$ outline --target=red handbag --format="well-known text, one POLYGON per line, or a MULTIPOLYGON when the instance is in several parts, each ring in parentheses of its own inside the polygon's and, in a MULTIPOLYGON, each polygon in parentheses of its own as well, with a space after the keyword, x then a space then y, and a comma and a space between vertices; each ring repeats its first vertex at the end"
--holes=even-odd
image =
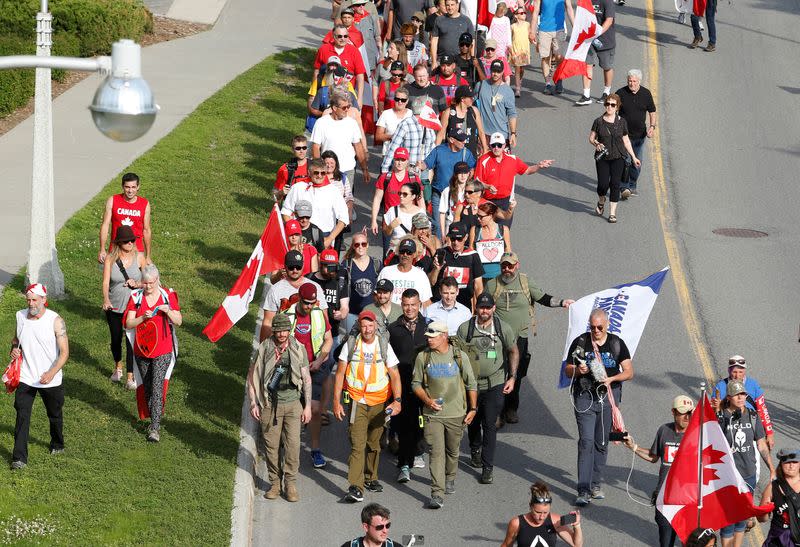
POLYGON ((17 358, 12 360, 3 374, 2 379, 6 387, 7 393, 13 393, 17 388, 20 382, 20 379, 22 360, 21 352, 17 358))

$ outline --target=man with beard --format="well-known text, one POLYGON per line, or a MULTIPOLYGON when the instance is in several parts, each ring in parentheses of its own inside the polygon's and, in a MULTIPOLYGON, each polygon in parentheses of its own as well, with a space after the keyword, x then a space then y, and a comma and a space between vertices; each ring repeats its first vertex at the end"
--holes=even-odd
POLYGON ((382 336, 388 336, 388 326, 398 319, 402 314, 402 310, 401 306, 391 300, 394 289, 393 283, 388 279, 378 279, 373 294, 373 304, 366 305, 364 309, 371 311, 375 314, 378 321, 378 333, 382 336))
POLYGON ((390 280, 393 286, 392 301, 399 304, 401 300, 402 293, 407 289, 417 289, 424 308, 430 305, 432 293, 430 283, 423 270, 413 265, 413 261, 417 251, 416 243, 411 239, 405 239, 398 245, 399 261, 397 265, 386 266, 379 274, 379 280, 386 279, 390 280))
POLYGON ((520 360, 517 377, 513 391, 505 396, 505 401, 501 420, 512 424, 518 422, 519 393, 522 380, 527 374, 530 361, 529 335, 532 323, 534 327, 533 333, 535 336, 535 314, 534 303, 549 307, 567 308, 575 301, 570 299, 558 299, 542 291, 525 273, 519 272, 520 264, 516 253, 506 251, 501 258, 501 275, 487 282, 485 291, 491 295, 496 303, 496 315, 510 326, 517 338, 517 344, 520 360))

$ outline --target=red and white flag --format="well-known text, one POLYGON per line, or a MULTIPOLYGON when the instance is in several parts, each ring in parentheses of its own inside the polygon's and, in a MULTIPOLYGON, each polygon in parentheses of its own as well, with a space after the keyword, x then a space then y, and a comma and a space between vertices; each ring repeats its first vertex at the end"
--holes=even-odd
POLYGON ((441 130, 442 126, 441 122, 434 109, 430 100, 428 100, 424 104, 418 117, 418 122, 424 127, 436 131, 441 130))
POLYGON ((700 513, 700 527, 718 529, 733 523, 771 512, 775 505, 771 503, 755 507, 750 489, 737 470, 730 447, 705 394, 693 414, 656 501, 656 507, 669 522, 683 543, 698 525, 698 505, 700 513), (703 433, 702 456, 702 484, 698 489, 698 449, 701 427, 703 433), (701 497, 698 504, 698 493, 701 497))
POLYGON ((707 1, 705 0, 693 0, 693 14, 698 17, 704 17, 706 9, 707 1))
POLYGON ((254 298, 259 276, 283 267, 284 257, 288 249, 282 220, 277 203, 270 216, 263 232, 243 270, 219 308, 202 332, 213 342, 218 341, 237 322, 247 313, 249 305, 254 298))
POLYGON ((587 69, 586 60, 587 54, 593 40, 602 34, 602 28, 598 23, 590 0, 578 0, 574 21, 569 43, 563 60, 558 66, 553 76, 554 82, 578 75, 591 77, 591 71, 587 69))

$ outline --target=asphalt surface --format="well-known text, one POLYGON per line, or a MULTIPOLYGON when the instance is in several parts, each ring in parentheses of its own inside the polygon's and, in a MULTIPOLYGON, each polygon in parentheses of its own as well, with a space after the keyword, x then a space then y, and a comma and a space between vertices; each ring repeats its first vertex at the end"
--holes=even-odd
MULTIPOLYGON (((764 387, 776 428, 777 446, 800 444, 800 422, 796 410, 798 294, 794 277, 800 258, 796 174, 800 161, 800 84, 796 68, 798 2, 789 0, 719 3, 717 52, 686 49, 692 37, 690 25, 678 25, 672 2, 660 0, 655 8, 660 93, 659 124, 666 187, 664 224, 674 236, 715 376, 726 373, 727 356, 738 352, 748 358, 751 373, 764 387), (759 239, 725 238, 711 232, 724 227, 755 229, 769 234, 759 239)), ((613 285, 642 278, 669 264, 653 181, 654 149, 648 144, 639 196, 619 205, 619 224, 610 225, 593 214, 595 177, 588 132, 601 106, 573 107, 582 84, 575 78, 567 82, 564 96, 543 96, 538 69, 528 71, 526 90, 520 100, 518 155, 529 161, 554 157, 555 167, 517 182, 518 209, 512 234, 514 248, 522 257, 524 269, 550 294, 574 298, 613 285)), ((522 390, 521 422, 499 432, 494 485, 479 485, 476 471, 467 466, 468 451, 465 434, 455 495, 447 496, 443 510, 424 509, 429 493, 428 469, 415 469, 410 484, 398 485, 392 456, 382 454, 380 477, 386 490, 379 494, 366 493, 364 502, 377 501, 392 509, 392 538, 422 533, 428 546, 499 545, 509 518, 527 511, 528 487, 535 480, 545 480, 554 492, 553 512, 571 511, 576 479, 576 426, 568 393, 555 387, 566 330, 566 312, 541 308, 531 370, 522 390)), ((671 420, 669 402, 679 392, 697 396, 704 372, 687 332, 672 273, 664 285, 633 361, 637 376, 624 387, 621 407, 628 427, 640 445, 649 446, 659 425, 671 420)), ((307 450, 301 452, 300 503, 255 499, 253 528, 254 545, 337 545, 360 534, 359 513, 364 504, 343 504, 349 443, 342 423, 324 429, 322 443, 330 463, 325 470, 313 470, 307 450)), ((633 502, 625 491, 632 455, 625 447, 611 446, 605 482, 606 498, 582 510, 585 545, 658 545, 652 509, 633 502)), ((646 2, 633 1, 618 9, 615 89, 622 86, 628 68, 642 68, 646 88, 653 68, 647 58, 646 2)), ((655 484, 657 467, 638 459, 628 486, 633 498, 646 503, 655 484)), ((594 97, 602 93, 599 69, 592 89, 594 97)), ((370 195, 357 176, 361 200, 370 195)), ((745 544, 755 544, 755 532, 745 544)))

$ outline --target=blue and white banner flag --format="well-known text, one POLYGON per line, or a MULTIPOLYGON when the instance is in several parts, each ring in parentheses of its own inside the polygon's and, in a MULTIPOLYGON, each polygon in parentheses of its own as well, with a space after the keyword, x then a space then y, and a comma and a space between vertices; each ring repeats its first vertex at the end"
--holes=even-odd
POLYGON ((567 353, 573 340, 580 335, 589 331, 589 317, 592 310, 599 307, 609 314, 609 332, 620 336, 626 344, 633 358, 643 331, 669 268, 667 267, 643 280, 621 285, 585 296, 573 303, 569 308, 569 326, 563 355, 559 381, 559 388, 569 387, 570 381, 565 372, 567 353))

